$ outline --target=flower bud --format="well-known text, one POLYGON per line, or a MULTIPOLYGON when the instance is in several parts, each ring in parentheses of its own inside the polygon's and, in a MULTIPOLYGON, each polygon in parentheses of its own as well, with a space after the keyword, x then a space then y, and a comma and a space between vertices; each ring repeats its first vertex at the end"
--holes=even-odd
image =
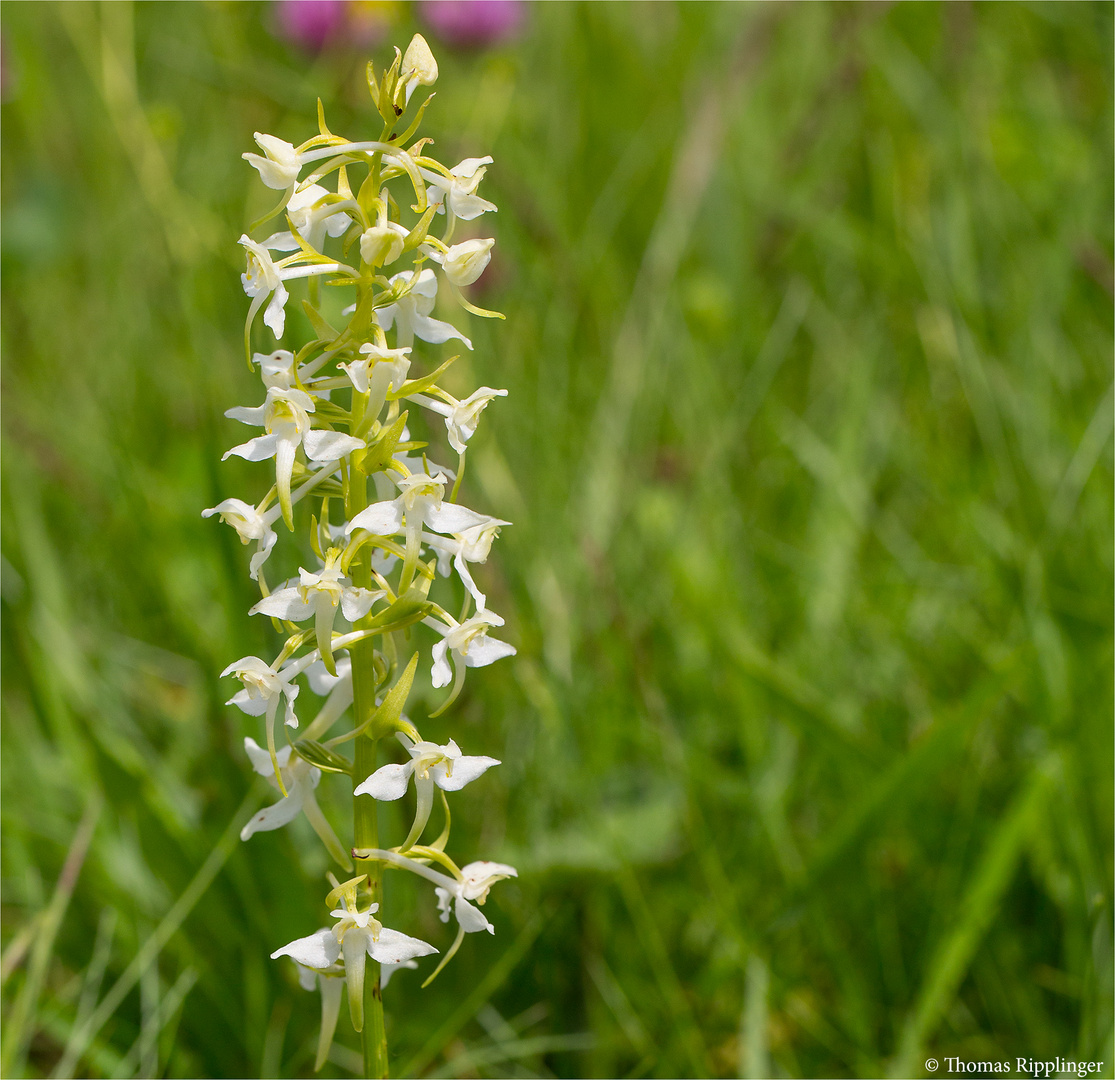
POLYGON ((443 268, 449 281, 458 288, 469 285, 478 279, 489 263, 491 256, 491 250, 495 242, 493 238, 464 241, 450 247, 443 259, 443 268))
POLYGON ((398 78, 398 85, 405 88, 405 104, 409 103, 412 94, 417 85, 432 85, 438 77, 438 66, 426 40, 420 34, 416 34, 412 39, 404 55, 398 78))
POLYGON ((405 235, 387 225, 370 227, 361 235, 360 248, 362 260, 374 266, 390 264, 402 254, 405 235))

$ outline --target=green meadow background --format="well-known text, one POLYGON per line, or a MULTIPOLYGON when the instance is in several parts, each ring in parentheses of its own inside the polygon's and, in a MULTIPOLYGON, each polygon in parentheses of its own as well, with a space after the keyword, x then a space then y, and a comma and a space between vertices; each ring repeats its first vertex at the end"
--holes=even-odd
MULTIPOLYGON (((922 1077, 926 1060, 1089 1059, 1112 1074, 1112 6, 1108 4, 560 4, 532 5, 521 37, 489 48, 455 50, 429 33, 442 72, 425 126, 444 162, 488 153, 496 255, 476 299, 507 314, 506 323, 465 318, 477 349, 461 362, 457 385, 506 387, 473 441, 462 501, 513 521, 478 574, 520 655, 470 675, 462 701, 422 730, 505 762, 454 800, 454 852, 518 865, 488 901, 496 935, 475 934, 429 990, 404 971, 384 995, 394 1075, 462 1077, 922 1077)), ((271 950, 324 924, 325 858, 305 822, 240 843, 238 828, 270 794, 241 751, 259 723, 222 704, 235 687, 217 675, 234 658, 276 649, 267 620, 248 618, 247 554, 230 529, 199 514, 223 498, 262 496, 267 467, 218 459, 244 432, 221 413, 261 395, 242 358, 241 232, 271 198, 241 157, 258 129, 298 142, 313 132, 318 95, 335 130, 358 139, 377 134, 361 71, 423 25, 421 9, 397 6, 385 40, 308 55, 275 38, 263 4, 7 3, 3 4, 2 1002, 3 1076, 305 1077, 311 1071, 319 1005, 271 950)), ((387 921, 446 948, 429 891, 388 877, 387 921)), ((344 1019, 326 1076, 352 1076, 358 1043, 344 1019)), ((350 801, 335 781, 325 809, 342 830, 350 801)), ((419 724, 438 699, 424 684, 411 711, 419 724)))

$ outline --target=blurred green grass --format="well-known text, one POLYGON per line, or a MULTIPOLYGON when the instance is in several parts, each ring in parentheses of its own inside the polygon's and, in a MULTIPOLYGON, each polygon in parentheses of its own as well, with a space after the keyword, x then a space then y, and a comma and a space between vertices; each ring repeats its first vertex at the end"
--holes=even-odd
MULTIPOLYGON (((1110 5, 551 5, 532 6, 526 36, 496 49, 456 53, 432 39, 443 72, 427 124, 443 160, 490 152, 497 246, 483 302, 507 312, 507 323, 470 325, 477 348, 460 379, 510 389, 479 431, 463 498, 510 520, 484 582, 521 655, 476 676, 441 730, 505 761, 454 814, 461 853, 515 862, 522 876, 493 894, 495 939, 472 942, 427 992, 403 973, 386 997, 393 1064, 401 1076, 921 1076, 923 1058, 1079 1057, 1112 1063, 1112 10, 1110 5)), ((215 676, 232 658, 268 648, 269 630, 244 616, 252 600, 241 547, 200 508, 260 489, 257 469, 218 461, 234 434, 221 412, 257 395, 237 349, 244 308, 236 240, 262 199, 241 156, 256 129, 301 140, 321 95, 335 131, 366 133, 362 50, 303 57, 271 37, 263 5, 3 5, 3 624, 3 1048, 5 1075, 305 1076, 311 1065, 318 1006, 267 953, 318 923, 323 861, 306 829, 235 839, 256 790, 239 746, 248 729, 215 676)), ((391 879, 386 907, 437 940, 438 924, 418 894, 391 879)), ((403 9, 390 41, 406 43, 415 13, 403 9)), ((349 1075, 343 1049, 325 1074, 349 1075)))

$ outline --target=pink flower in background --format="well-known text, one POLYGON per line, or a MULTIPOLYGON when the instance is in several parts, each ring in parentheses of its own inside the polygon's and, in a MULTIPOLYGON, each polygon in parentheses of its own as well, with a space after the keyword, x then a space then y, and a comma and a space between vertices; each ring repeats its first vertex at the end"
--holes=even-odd
POLYGON ((342 42, 351 46, 367 47, 379 41, 395 21, 401 5, 395 0, 276 0, 273 6, 278 36, 309 51, 319 51, 328 44, 342 42))
POLYGON ((516 36, 524 20, 526 4, 521 0, 424 0, 419 9, 424 22, 443 40, 452 45, 461 46, 474 46, 489 45, 516 36))
POLYGON ((284 39, 310 50, 318 51, 331 39, 337 36, 346 19, 346 0, 277 0, 274 6, 279 33, 284 39))

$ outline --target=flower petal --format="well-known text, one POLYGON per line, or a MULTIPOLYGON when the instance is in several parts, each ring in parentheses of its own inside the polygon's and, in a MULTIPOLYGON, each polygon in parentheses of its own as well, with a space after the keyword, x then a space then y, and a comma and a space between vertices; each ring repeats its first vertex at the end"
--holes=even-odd
POLYGON ((307 456, 315 461, 327 461, 338 460, 367 445, 365 441, 337 431, 313 430, 306 433, 303 439, 303 443, 307 456))
POLYGON ((248 716, 262 716, 267 710, 268 701, 266 697, 252 697, 246 689, 242 689, 232 696, 225 704, 235 705, 248 716))
MULTIPOLYGON (((242 841, 246 841, 257 831, 273 831, 287 824, 295 818, 301 810, 305 793, 303 787, 299 784, 291 786, 289 793, 278 802, 260 811, 251 818, 242 829, 240 835, 242 841)), ((270 759, 268 754, 268 764, 270 767, 270 759)))
POLYGON ((375 535, 384 536, 391 535, 401 530, 403 526, 403 514, 399 499, 371 504, 356 515, 346 528, 346 536, 350 536, 356 529, 363 528, 375 535))
POLYGON ((412 319, 414 335, 420 339, 435 344, 442 343, 455 339, 461 340, 469 350, 473 348, 471 340, 447 322, 434 319, 416 312, 412 319))
POLYGON ((447 659, 448 644, 444 638, 434 644, 432 648, 433 665, 431 671, 433 688, 440 688, 449 684, 452 679, 452 670, 447 659))
POLYGON ((435 781, 442 790, 449 791, 457 791, 481 775, 490 767, 500 764, 499 760, 485 756, 463 756, 452 762, 452 772, 449 776, 435 774, 435 781))
POLYGON ((250 609, 249 614, 263 614, 276 618, 293 621, 301 621, 308 618, 314 611, 313 604, 304 602, 301 590, 297 586, 277 590, 261 600, 250 609))
POLYGON ((256 437, 230 449, 222 457, 222 461, 231 456, 237 456, 250 461, 259 461, 266 460, 275 456, 278 444, 279 436, 271 434, 256 437))
POLYGON ((425 942, 384 926, 379 932, 377 941, 372 942, 370 934, 368 940, 368 953, 374 959, 383 964, 397 964, 421 956, 437 953, 437 949, 425 942))
POLYGON ((354 790, 354 796, 366 794, 380 801, 393 801, 402 797, 406 792, 413 769, 412 763, 406 764, 387 764, 378 769, 354 790))
POLYGON ((515 647, 506 642, 483 635, 475 638, 469 643, 468 650, 463 657, 467 667, 479 667, 486 666, 502 658, 516 654, 515 647))
POLYGON ((487 518, 459 504, 452 503, 445 501, 438 508, 429 510, 425 516, 426 522, 433 531, 447 534, 460 533, 468 529, 485 523, 487 518))
POLYGON ((375 601, 385 596, 384 590, 371 590, 355 587, 343 590, 341 602, 342 613, 348 622, 354 622, 367 615, 375 601))
POLYGON ((313 934, 293 941, 272 953, 272 959, 287 955, 299 963, 311 968, 322 969, 330 967, 340 957, 341 947, 331 929, 326 928, 317 931, 313 934))
POLYGON ((466 933, 476 932, 486 930, 494 935, 494 927, 480 910, 462 897, 458 895, 455 901, 454 910, 459 924, 466 933))

